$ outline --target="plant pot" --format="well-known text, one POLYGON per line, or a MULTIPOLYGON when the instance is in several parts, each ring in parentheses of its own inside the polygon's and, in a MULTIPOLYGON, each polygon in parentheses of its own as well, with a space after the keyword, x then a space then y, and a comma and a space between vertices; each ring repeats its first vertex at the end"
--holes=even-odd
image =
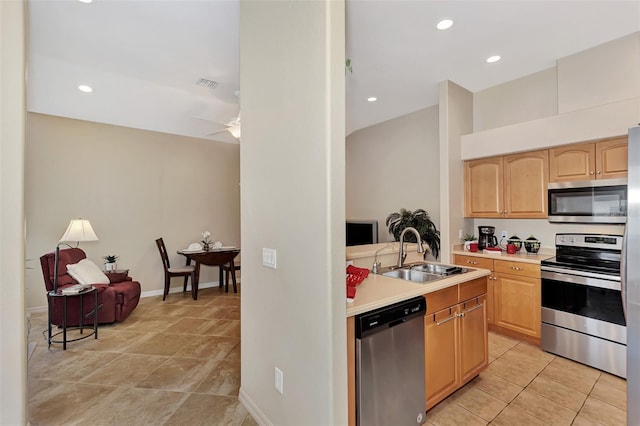
POLYGON ((117 270, 117 263, 105 263, 105 270, 109 272, 117 270))

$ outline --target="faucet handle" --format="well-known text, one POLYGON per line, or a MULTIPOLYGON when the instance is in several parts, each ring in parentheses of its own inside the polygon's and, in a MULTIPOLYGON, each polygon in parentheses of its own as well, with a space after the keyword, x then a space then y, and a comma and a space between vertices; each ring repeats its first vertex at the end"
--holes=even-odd
POLYGON ((374 274, 378 274, 381 266, 381 262, 377 261, 373 263, 372 271, 374 274))

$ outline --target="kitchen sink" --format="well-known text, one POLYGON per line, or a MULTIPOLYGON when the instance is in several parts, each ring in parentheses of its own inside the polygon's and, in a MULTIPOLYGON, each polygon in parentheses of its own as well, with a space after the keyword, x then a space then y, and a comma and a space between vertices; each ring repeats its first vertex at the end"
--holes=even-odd
POLYGON ((465 272, 462 267, 457 266, 441 264, 425 263, 416 264, 410 265, 411 270, 421 271, 441 275, 449 275, 461 273, 465 272))
POLYGON ((393 278, 397 278, 401 279, 415 282, 419 283, 423 283, 438 280, 444 278, 444 276, 439 275, 421 271, 410 269, 403 268, 399 269, 396 269, 385 272, 382 275, 393 278))
POLYGON ((469 271, 468 269, 457 266, 442 264, 437 264, 424 262, 422 263, 407 264, 401 268, 394 267, 384 268, 382 274, 384 276, 420 283, 432 282, 446 278, 451 275, 465 273, 469 271))

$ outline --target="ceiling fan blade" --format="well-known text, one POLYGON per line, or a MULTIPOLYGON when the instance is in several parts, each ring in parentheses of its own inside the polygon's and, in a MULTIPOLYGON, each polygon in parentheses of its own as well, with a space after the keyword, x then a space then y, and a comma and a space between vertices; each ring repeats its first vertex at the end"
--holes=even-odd
POLYGON ((228 128, 223 128, 225 129, 221 129, 207 134, 208 135, 213 135, 224 132, 228 130, 228 128))

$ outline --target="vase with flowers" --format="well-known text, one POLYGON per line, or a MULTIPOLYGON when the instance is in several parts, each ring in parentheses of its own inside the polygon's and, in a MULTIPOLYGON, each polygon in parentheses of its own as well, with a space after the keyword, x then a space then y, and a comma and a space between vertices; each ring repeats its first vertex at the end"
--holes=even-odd
POLYGON ((203 238, 201 242, 203 246, 203 250, 208 251, 213 247, 214 242, 210 240, 211 234, 209 231, 206 231, 201 234, 203 238))

